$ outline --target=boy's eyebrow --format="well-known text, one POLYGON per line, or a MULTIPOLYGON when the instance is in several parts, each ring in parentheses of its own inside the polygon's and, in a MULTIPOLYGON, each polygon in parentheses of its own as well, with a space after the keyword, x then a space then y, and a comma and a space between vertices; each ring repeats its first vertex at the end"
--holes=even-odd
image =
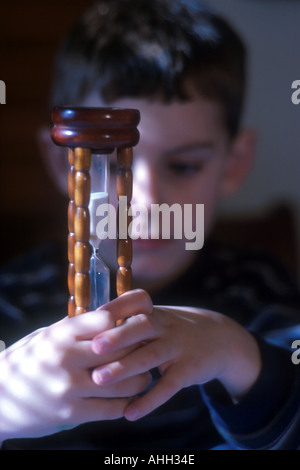
POLYGON ((196 150, 201 150, 199 151, 206 150, 210 150, 214 147, 214 143, 211 141, 205 141, 203 142, 198 142, 187 144, 182 145, 168 149, 165 153, 167 155, 172 155, 177 153, 184 154, 190 153, 196 150))

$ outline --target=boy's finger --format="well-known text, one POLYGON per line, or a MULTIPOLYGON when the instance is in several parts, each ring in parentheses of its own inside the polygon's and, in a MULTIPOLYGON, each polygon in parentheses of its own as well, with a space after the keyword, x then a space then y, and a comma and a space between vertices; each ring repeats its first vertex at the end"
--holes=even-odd
POLYGON ((114 362, 125 356, 126 356, 136 349, 136 345, 132 345, 125 348, 121 348, 116 351, 112 351, 105 354, 95 354, 92 349, 90 340, 88 341, 83 341, 77 342, 74 348, 69 350, 69 360, 72 365, 77 368, 89 369, 102 366, 107 363, 114 362))
POLYGON ((91 311, 71 318, 67 317, 60 321, 50 328, 49 333, 55 337, 63 339, 64 335, 70 338, 75 337, 77 341, 87 340, 92 338, 98 333, 105 331, 114 327, 115 321, 110 312, 102 310, 101 312, 97 311, 91 311))
POLYGON ((125 408, 124 415, 126 419, 130 421, 134 421, 148 414, 163 404, 173 396, 180 390, 181 386, 178 381, 178 374, 172 374, 171 372, 161 378, 153 388, 148 392, 141 397, 132 402, 125 408))
POLYGON ((174 352, 171 347, 166 349, 161 346, 158 342, 152 342, 140 348, 135 349, 132 353, 117 361, 107 364, 103 367, 96 368, 93 370, 92 377, 93 381, 98 385, 104 385, 110 383, 115 383, 126 378, 141 374, 167 363, 171 360, 174 355, 174 352))
POLYGON ((92 350, 95 354, 102 355, 107 353, 134 345, 138 346, 138 344, 154 338, 157 333, 155 327, 155 323, 152 316, 140 314, 130 318, 119 328, 113 328, 106 332, 101 333, 93 338, 92 343, 92 350))
POLYGON ((110 302, 100 307, 97 311, 105 310, 109 312, 112 316, 115 321, 128 318, 128 317, 142 313, 148 315, 152 313, 153 307, 152 301, 148 293, 141 289, 129 291, 116 298, 110 302))
POLYGON ((78 424, 87 422, 92 421, 111 420, 121 418, 123 415, 124 410, 126 406, 131 400, 128 398, 84 398, 80 400, 80 406, 77 407, 81 415, 76 419, 80 422, 78 424))
POLYGON ((103 397, 104 398, 110 397, 111 398, 123 398, 135 396, 140 393, 144 391, 149 385, 152 379, 151 373, 146 373, 142 374, 126 379, 115 384, 100 387, 93 382, 89 376, 85 376, 81 383, 80 382, 79 387, 82 391, 82 397, 91 398, 89 397, 99 398, 103 397))

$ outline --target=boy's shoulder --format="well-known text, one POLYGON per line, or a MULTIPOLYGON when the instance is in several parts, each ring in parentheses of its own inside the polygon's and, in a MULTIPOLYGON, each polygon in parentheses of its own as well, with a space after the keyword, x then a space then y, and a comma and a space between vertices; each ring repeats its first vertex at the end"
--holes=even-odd
POLYGON ((207 243, 205 256, 206 260, 206 275, 213 274, 229 282, 241 282, 243 279, 248 282, 252 281, 263 282, 273 290, 277 291, 290 290, 298 290, 298 283, 295 275, 276 257, 264 250, 241 244, 237 244, 221 243, 211 238, 207 243))
POLYGON ((187 305, 210 309, 226 314, 240 322, 247 325, 264 310, 276 305, 280 305, 281 309, 299 311, 300 294, 297 280, 283 264, 271 255, 260 250, 247 247, 221 243, 210 238, 199 252, 192 266, 166 290, 168 299, 158 299, 161 301, 172 301, 178 305, 187 305))

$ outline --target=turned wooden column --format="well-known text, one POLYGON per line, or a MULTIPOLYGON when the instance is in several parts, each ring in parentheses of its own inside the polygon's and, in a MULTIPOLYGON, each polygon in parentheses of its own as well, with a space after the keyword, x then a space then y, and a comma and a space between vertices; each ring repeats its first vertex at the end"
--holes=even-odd
POLYGON ((75 278, 74 287, 75 315, 83 313, 89 310, 90 298, 90 278, 89 274, 90 264, 90 246, 89 242, 90 236, 90 216, 89 211, 90 187, 90 176, 89 172, 91 161, 91 150, 78 147, 74 149, 74 168, 75 172, 74 179, 74 192, 75 212, 74 227, 75 235, 74 256, 75 278))
POLYGON ((68 258, 69 264, 68 277, 69 299, 68 315, 73 316, 89 311, 90 297, 90 280, 89 276, 90 262, 90 216, 89 212, 90 184, 90 176, 89 171, 93 153, 108 154, 117 149, 118 170, 117 175, 117 189, 118 197, 123 196, 127 197, 126 213, 128 222, 126 236, 117 239, 117 256, 118 268, 116 280, 117 296, 131 289, 132 285, 131 265, 132 261, 132 243, 128 231, 129 220, 128 215, 132 193, 132 147, 139 142, 139 133, 137 128, 140 118, 139 111, 132 109, 108 108, 55 107, 52 113, 53 128, 51 134, 52 139, 57 145, 69 147, 69 165, 68 186, 69 196, 68 219, 68 258))
MULTIPOLYGON (((118 296, 131 289, 132 285, 132 273, 131 269, 132 257, 132 240, 129 235, 128 229, 131 219, 128 214, 132 196, 132 173, 131 169, 132 161, 132 148, 127 148, 123 149, 119 149, 117 155, 117 162, 118 166, 117 171, 117 190, 118 200, 121 197, 126 197, 126 216, 127 223, 126 238, 121 237, 118 229, 117 252, 117 258, 118 266, 116 282, 116 287, 118 296)), ((120 204, 119 204, 117 221, 119 221, 120 204)))

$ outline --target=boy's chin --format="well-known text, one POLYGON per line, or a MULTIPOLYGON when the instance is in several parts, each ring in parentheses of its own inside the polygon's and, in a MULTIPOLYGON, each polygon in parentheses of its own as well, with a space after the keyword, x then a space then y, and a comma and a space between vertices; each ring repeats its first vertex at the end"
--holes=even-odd
MULTIPOLYGON (((170 282, 186 269, 187 266, 192 263, 195 256, 196 251, 186 251, 184 240, 170 240, 138 239, 133 241, 132 271, 134 280, 135 287, 143 288, 147 290, 152 285, 164 286, 170 282)), ((103 249, 104 260, 112 272, 115 272, 117 268, 116 255, 116 240, 105 240, 102 247, 103 249)))

